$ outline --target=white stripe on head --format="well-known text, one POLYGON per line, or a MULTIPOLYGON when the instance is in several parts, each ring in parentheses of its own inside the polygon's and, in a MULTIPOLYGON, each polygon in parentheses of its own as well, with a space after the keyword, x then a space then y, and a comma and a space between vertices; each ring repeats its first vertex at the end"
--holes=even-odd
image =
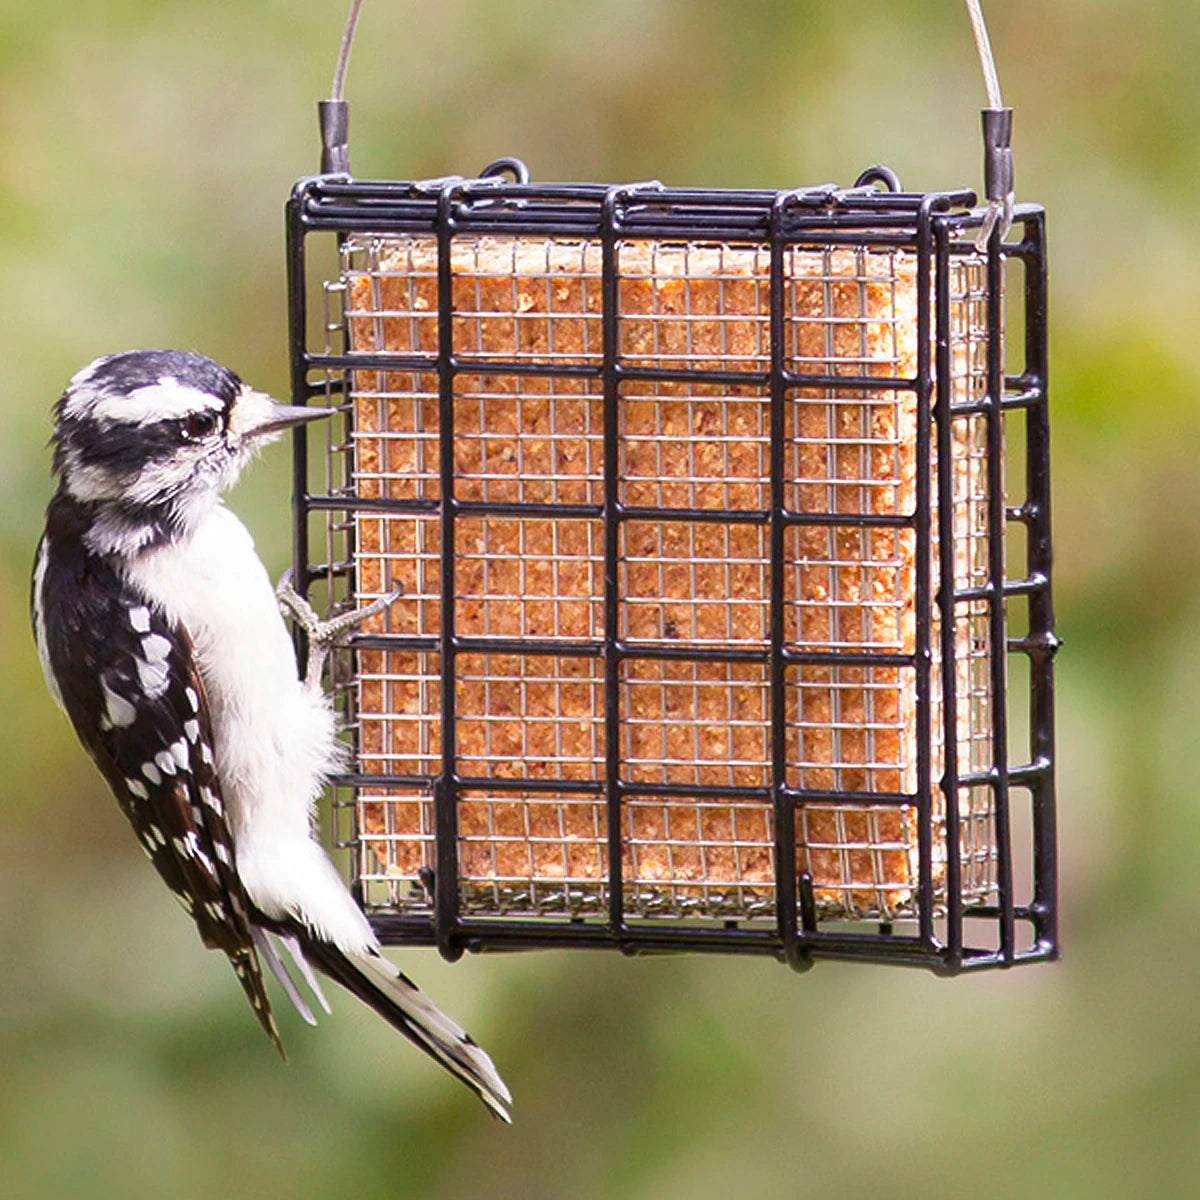
POLYGON ((163 375, 154 383, 126 392, 113 390, 103 384, 93 387, 90 381, 107 359, 98 359, 71 379, 63 407, 63 416, 68 419, 91 417, 125 423, 147 424, 162 420, 177 419, 204 408, 219 412, 225 405, 220 398, 185 384, 170 375, 163 375))
POLYGON ((88 382, 100 368, 113 359, 117 355, 111 354, 97 358, 76 372, 69 381, 68 391, 75 390, 88 382))
POLYGON ((75 499, 85 502, 112 498, 114 485, 113 477, 101 468, 82 465, 76 452, 72 449, 66 452, 63 475, 69 492, 75 499))
POLYGON ((182 383, 172 376, 163 376, 156 383, 125 393, 102 393, 89 404, 87 400, 96 395, 85 388, 66 405, 65 414, 70 417, 89 415, 99 419, 125 423, 147 424, 186 417, 190 413, 206 410, 220 413, 225 405, 220 398, 182 383))

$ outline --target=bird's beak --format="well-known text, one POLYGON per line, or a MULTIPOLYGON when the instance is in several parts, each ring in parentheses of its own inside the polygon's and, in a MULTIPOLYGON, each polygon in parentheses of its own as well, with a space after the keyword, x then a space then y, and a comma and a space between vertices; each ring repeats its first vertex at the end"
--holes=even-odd
POLYGON ((236 403, 231 425, 242 427, 238 431, 244 439, 256 441, 279 435, 287 429, 332 415, 337 410, 332 408, 313 408, 280 404, 265 394, 245 389, 236 403))
POLYGON ((250 436, 255 437, 278 433, 295 426, 330 416, 337 410, 330 408, 313 408, 275 404, 268 414, 266 420, 257 424, 250 432, 250 436))

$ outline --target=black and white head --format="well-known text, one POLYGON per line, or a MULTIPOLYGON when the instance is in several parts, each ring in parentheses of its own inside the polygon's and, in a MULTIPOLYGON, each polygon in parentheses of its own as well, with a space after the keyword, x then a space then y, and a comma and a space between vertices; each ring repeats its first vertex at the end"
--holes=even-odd
POLYGON ((199 353, 169 350, 127 351, 99 358, 75 375, 55 407, 54 467, 61 477, 61 490, 93 514, 92 548, 128 552, 186 531, 236 479, 257 450, 295 424, 326 415, 328 410, 288 407, 245 385, 235 373, 199 353))

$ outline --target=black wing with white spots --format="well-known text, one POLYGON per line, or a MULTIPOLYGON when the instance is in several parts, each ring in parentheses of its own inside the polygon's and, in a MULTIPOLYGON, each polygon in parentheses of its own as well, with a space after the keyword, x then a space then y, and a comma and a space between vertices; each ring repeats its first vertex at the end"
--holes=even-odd
POLYGON ((108 560, 90 553, 75 534, 70 501, 55 509, 54 502, 35 568, 34 622, 44 659, 77 734, 106 779, 157 871, 194 921, 205 944, 226 953, 263 1028, 283 1054, 271 1012, 247 915, 250 906, 236 872, 233 844, 214 763, 209 710, 187 631, 170 623, 129 588, 108 560))

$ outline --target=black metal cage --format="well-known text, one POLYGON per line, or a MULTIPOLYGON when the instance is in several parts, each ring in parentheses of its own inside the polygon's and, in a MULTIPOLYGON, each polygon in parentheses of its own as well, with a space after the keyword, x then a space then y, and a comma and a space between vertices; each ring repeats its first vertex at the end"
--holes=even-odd
POLYGON ((334 782, 334 844, 347 848, 357 893, 384 942, 435 945, 450 959, 468 950, 614 945, 627 953, 680 950, 768 953, 801 968, 817 957, 897 962, 949 971, 1050 958, 1057 954, 1044 220, 1039 206, 1018 205, 1011 234, 976 245, 983 215, 970 191, 908 194, 880 167, 844 190, 830 185, 779 192, 534 184, 511 159, 477 178, 375 183, 328 175, 300 181, 287 208, 293 394, 298 404, 319 397, 340 410, 327 433, 300 430, 296 445, 295 580, 332 611, 402 589, 400 598, 334 658, 332 682, 353 743, 352 767, 334 782))

